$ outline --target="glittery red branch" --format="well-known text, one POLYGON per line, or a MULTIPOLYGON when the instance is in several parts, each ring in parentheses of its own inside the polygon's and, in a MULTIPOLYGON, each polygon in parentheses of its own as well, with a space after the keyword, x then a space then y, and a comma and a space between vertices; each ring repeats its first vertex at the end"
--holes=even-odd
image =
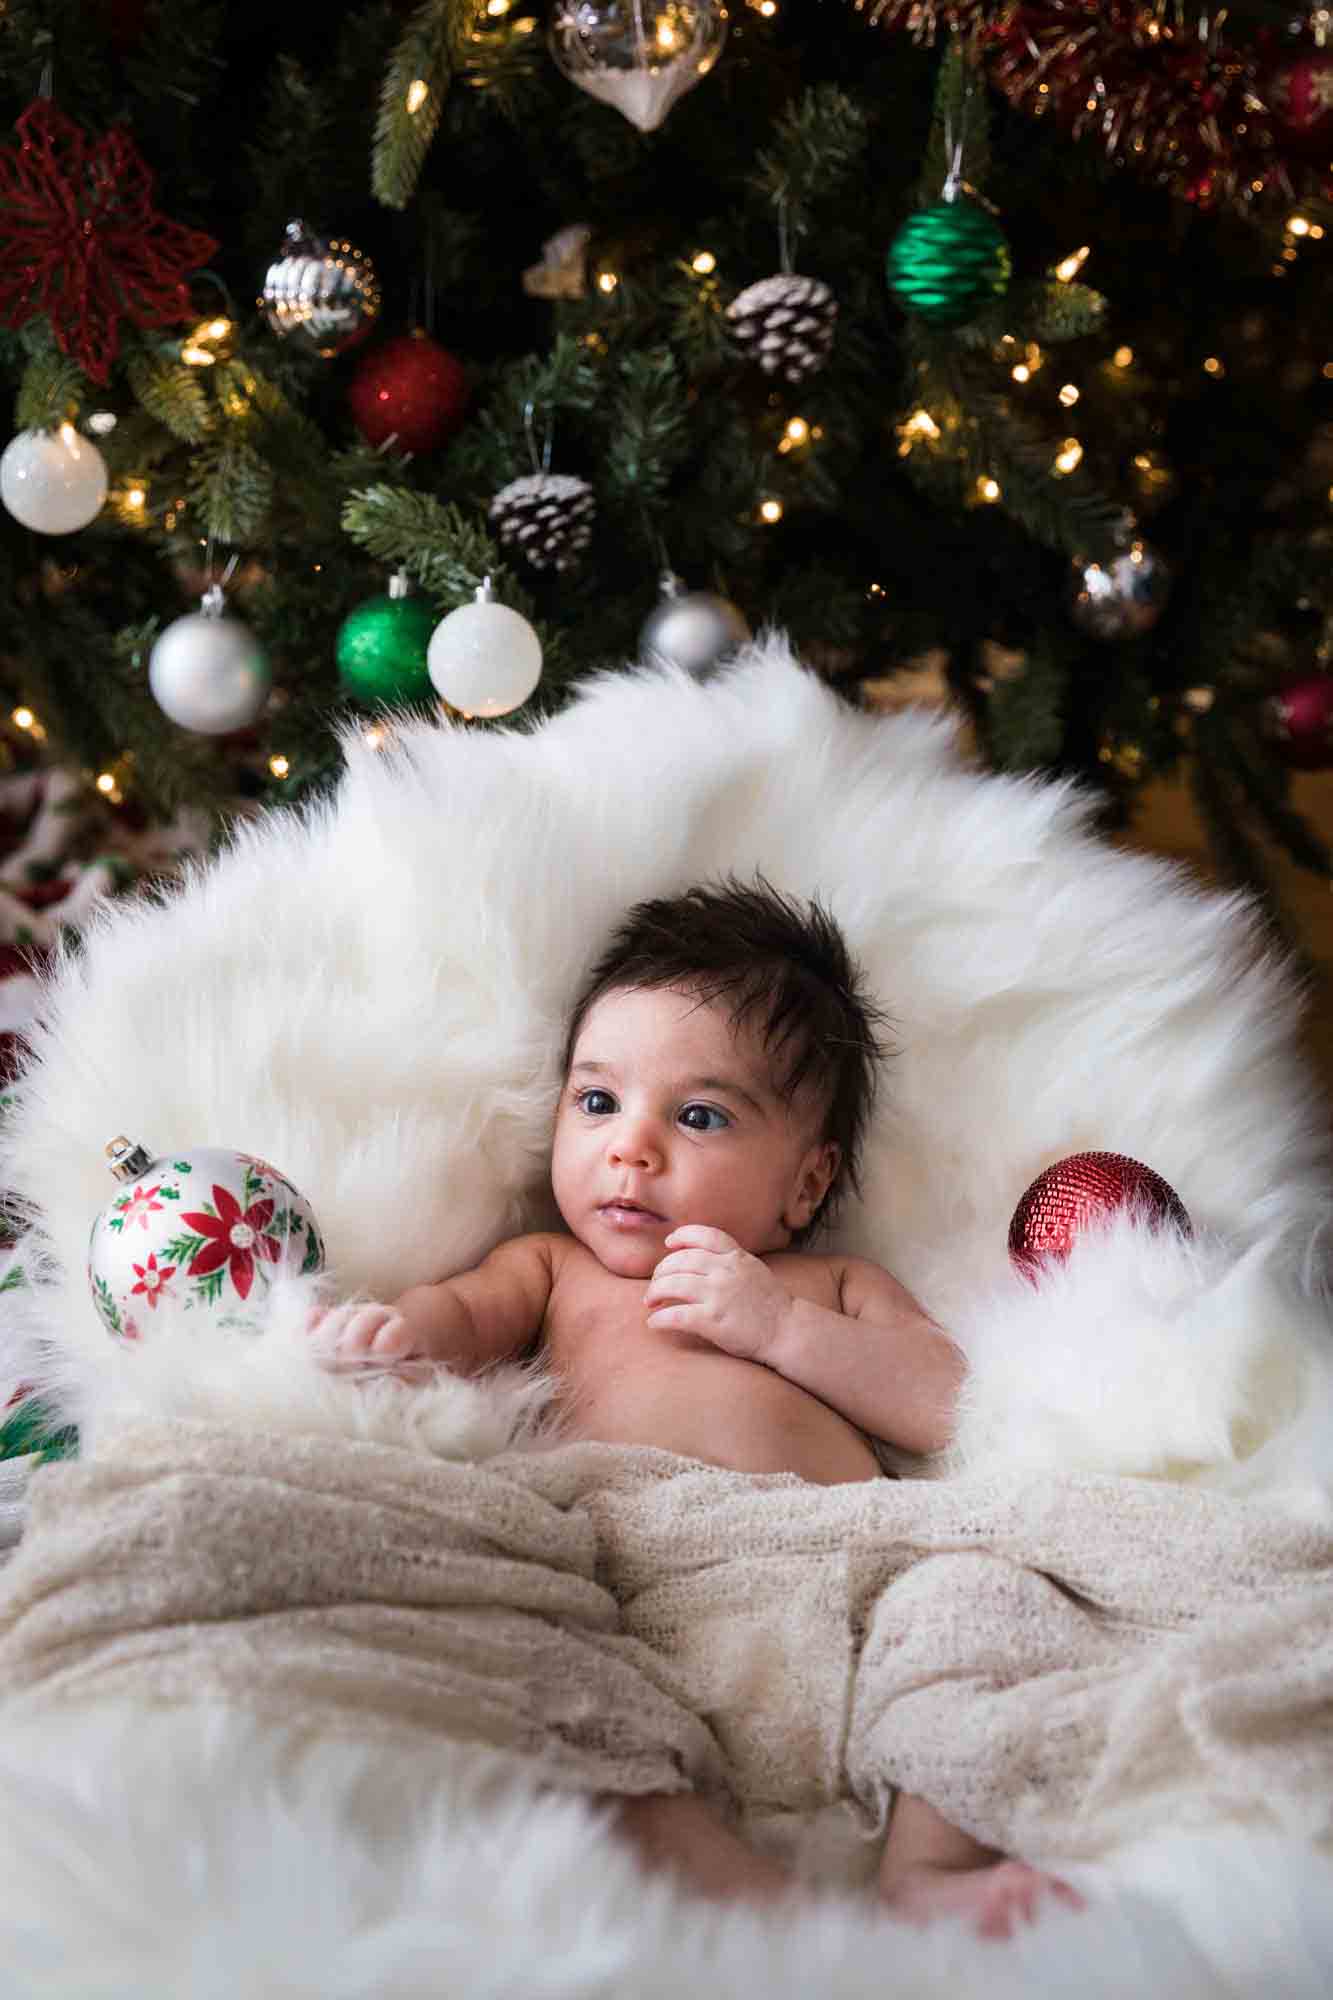
POLYGON ((38 99, 15 121, 20 144, 0 151, 0 229, 6 244, 0 275, 0 322, 15 328, 46 313, 59 346, 95 381, 104 384, 118 348, 121 317, 143 328, 179 323, 193 314, 184 275, 202 266, 218 247, 216 239, 165 218, 152 208, 153 175, 124 128, 115 128, 93 142, 48 99, 38 99))
POLYGON ((1173 192, 1202 206, 1223 198, 1245 208, 1264 195, 1291 199, 1304 191, 1329 196, 1328 175, 1309 160, 1310 150, 1278 116, 1284 89, 1282 67, 1305 56, 1322 65, 1329 59, 1261 28, 1245 46, 1222 38, 1216 23, 1226 16, 1200 14, 1194 24, 1175 9, 1128 0, 1049 0, 1043 5, 994 4, 994 0, 869 0, 871 22, 930 40, 951 30, 970 36, 991 81, 1018 109, 1055 119, 1074 137, 1095 136, 1111 155, 1150 174, 1173 192))

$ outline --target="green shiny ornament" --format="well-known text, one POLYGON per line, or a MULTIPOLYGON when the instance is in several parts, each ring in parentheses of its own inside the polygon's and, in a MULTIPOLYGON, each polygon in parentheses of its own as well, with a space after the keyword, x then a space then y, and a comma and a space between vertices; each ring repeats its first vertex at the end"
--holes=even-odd
POLYGON ((887 282, 904 310, 939 326, 957 326, 973 318, 986 303, 1005 294, 1011 274, 1011 257, 1003 233, 988 213, 974 201, 963 198, 938 203, 917 212, 900 228, 887 253, 887 282))
POLYGON ((336 642, 336 657, 343 687, 356 699, 367 704, 402 704, 437 700, 427 671, 427 646, 439 618, 438 610, 424 597, 407 595, 396 577, 391 582, 389 594, 372 598, 352 610, 339 629, 336 642))

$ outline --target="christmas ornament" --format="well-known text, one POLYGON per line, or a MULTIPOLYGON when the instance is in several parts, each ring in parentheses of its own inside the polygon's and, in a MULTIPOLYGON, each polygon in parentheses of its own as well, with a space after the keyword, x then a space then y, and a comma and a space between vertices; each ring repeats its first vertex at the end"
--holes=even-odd
POLYGON ((460 361, 421 330, 384 342, 363 359, 348 389, 348 401, 354 421, 367 443, 377 447, 391 440, 404 452, 425 452, 436 448, 458 431, 465 414, 468 393, 466 373, 460 361))
POLYGON ((1264 92, 1280 139, 1295 150, 1321 158, 1333 147, 1333 48, 1307 47, 1281 58, 1265 77, 1264 92))
POLYGON ((658 581, 661 597, 640 631, 640 649, 663 663, 680 667, 696 678, 703 678, 727 654, 750 641, 752 635, 743 614, 732 602, 706 591, 687 591, 680 577, 667 570, 658 581))
POLYGON ((258 302, 272 330, 302 352, 328 359, 353 347, 369 335, 380 310, 380 290, 372 263, 347 241, 322 239, 298 218, 287 223, 283 247, 267 270, 258 302))
POLYGON ((495 717, 511 712, 529 698, 541 678, 542 652, 536 631, 518 612, 496 600, 489 576, 475 592, 475 601, 451 611, 436 627, 428 646, 428 668, 431 681, 442 698, 465 716, 495 717))
POLYGON ((434 608, 424 597, 409 594, 410 585, 404 571, 390 578, 387 594, 372 598, 354 609, 343 622, 336 638, 336 656, 343 686, 361 702, 391 704, 430 700, 432 685, 427 667, 427 647, 438 618, 434 608))
POLYGON ((1318 674, 1289 681, 1264 702, 1264 730, 1285 767, 1297 770, 1319 770, 1333 767, 1333 675, 1318 674))
POLYGON ((223 735, 249 725, 260 714, 270 688, 271 674, 264 654, 245 623, 226 615, 222 587, 215 583, 204 593, 199 611, 177 618, 158 636, 149 659, 150 691, 168 717, 182 727, 203 735, 223 735))
POLYGON ((1069 607, 1074 623, 1092 638, 1110 641, 1129 640, 1147 633, 1156 625, 1169 595, 1170 573, 1164 560, 1144 542, 1135 542, 1127 552, 1104 565, 1076 563, 1069 607))
POLYGON ((802 382, 823 367, 832 345, 838 306, 832 290, 819 279, 782 272, 747 286, 725 310, 736 344, 768 374, 777 374, 793 386, 802 382))
POLYGON ((522 281, 524 290, 528 295, 548 299, 574 299, 586 296, 588 251, 593 231, 588 224, 571 224, 557 231, 543 243, 541 261, 525 269, 522 281))
POLYGON ((540 471, 513 480, 494 495, 488 516, 505 546, 518 550, 535 569, 565 571, 574 566, 590 544, 595 504, 592 488, 581 478, 540 471))
POLYGON ((1008 246, 998 225, 980 204, 946 185, 945 198, 910 217, 895 237, 887 255, 887 283, 904 310, 939 326, 956 326, 973 319, 986 303, 1005 294, 1012 266, 1008 246))
POLYGON ((122 125, 93 142, 47 98, 39 98, 16 120, 19 147, 0 149, 0 213, 4 214, 5 254, 0 263, 0 323, 17 328, 45 314, 58 344, 96 382, 105 383, 119 344, 118 323, 123 316, 140 328, 160 327, 195 317, 184 276, 204 265, 219 246, 214 238, 161 217, 152 207, 153 175, 122 125))
POLYGON ((96 445, 66 422, 53 431, 29 430, 16 435, 0 457, 0 499, 11 514, 24 525, 43 534, 60 535, 77 531, 90 523, 101 510, 109 487, 106 463, 96 445))
POLYGON ((1125 1207, 1137 1210, 1156 1226, 1172 1223, 1184 1236, 1192 1234, 1191 1222, 1178 1196, 1160 1174, 1130 1157, 1110 1152, 1086 1152, 1064 1158, 1041 1173, 1021 1197, 1011 1223, 1008 1242, 1011 1259, 1024 1275, 1035 1276, 1043 1259, 1066 1260, 1079 1233, 1093 1221, 1125 1207))
POLYGON ((123 1188, 93 1222, 88 1251, 88 1276, 96 1308, 109 1333, 126 1342, 143 1337, 163 1303, 198 1313, 209 1325, 242 1326, 255 1322, 272 1278, 280 1272, 307 1274, 323 1268, 324 1248, 310 1204, 278 1170, 249 1154, 213 1147, 152 1159, 148 1151, 121 1136, 106 1146, 110 1169, 123 1188))
POLYGON ((675 103, 715 65, 727 34, 727 14, 720 0, 559 0, 548 41, 557 66, 575 84, 597 100, 613 105, 642 133, 657 129, 675 103))

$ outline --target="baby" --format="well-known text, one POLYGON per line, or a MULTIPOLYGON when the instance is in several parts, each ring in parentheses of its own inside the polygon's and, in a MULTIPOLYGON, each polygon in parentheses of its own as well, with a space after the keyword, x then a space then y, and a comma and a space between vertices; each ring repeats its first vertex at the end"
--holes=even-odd
MULTIPOLYGON (((334 1368, 388 1368, 411 1377, 438 1363, 471 1375, 540 1343, 558 1383, 566 1435, 654 1448, 749 1473, 787 1472, 824 1484, 880 1477, 872 1437, 919 1455, 945 1444, 964 1363, 957 1349, 897 1280, 873 1262, 804 1248, 856 1175, 861 1140, 875 1091, 879 1022, 836 925, 818 905, 800 906, 760 882, 705 887, 631 908, 587 978, 570 1018, 551 1160, 553 1194, 569 1233, 536 1233, 501 1243, 473 1271, 408 1289, 391 1304, 338 1308, 318 1322, 334 1368)), ((980 1846, 916 1797, 897 1797, 878 1882, 885 1901, 916 1922, 946 1911, 970 1911, 984 1934, 1003 1935, 1046 1894, 1077 1902, 1069 1886, 980 1846)), ((748 1848, 703 1801, 687 1794, 617 1802, 620 1821, 650 1861, 675 1867, 712 1895, 778 1896, 791 1885, 785 1868, 748 1848)))

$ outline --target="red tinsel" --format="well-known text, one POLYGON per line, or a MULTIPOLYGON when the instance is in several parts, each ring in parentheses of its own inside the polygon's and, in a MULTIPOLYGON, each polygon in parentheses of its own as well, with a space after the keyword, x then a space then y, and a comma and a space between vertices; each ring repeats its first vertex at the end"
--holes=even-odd
POLYGON ((0 322, 16 328, 42 313, 48 316, 58 345, 96 381, 104 384, 118 348, 118 321, 123 316, 142 328, 174 324, 193 316, 184 274, 203 265, 219 246, 215 239, 169 220, 152 208, 153 175, 124 128, 117 128, 92 141, 48 99, 38 99, 16 120, 19 146, 0 150, 0 208, 7 247, 0 273, 0 322))
POLYGON ((932 40, 940 30, 971 34, 990 81, 1019 109, 1054 118, 1075 137, 1095 136, 1112 158, 1146 171, 1176 194, 1204 208, 1224 199, 1245 208, 1266 196, 1288 201, 1302 194, 1329 196, 1328 176, 1309 163, 1310 148, 1282 109, 1291 66, 1301 56, 1322 62, 1312 45, 1284 45, 1272 31, 1261 28, 1246 45, 1223 39, 1219 26, 1225 11, 1197 15, 1150 0, 1056 0, 1030 5, 990 0, 868 0, 871 20, 932 40))

